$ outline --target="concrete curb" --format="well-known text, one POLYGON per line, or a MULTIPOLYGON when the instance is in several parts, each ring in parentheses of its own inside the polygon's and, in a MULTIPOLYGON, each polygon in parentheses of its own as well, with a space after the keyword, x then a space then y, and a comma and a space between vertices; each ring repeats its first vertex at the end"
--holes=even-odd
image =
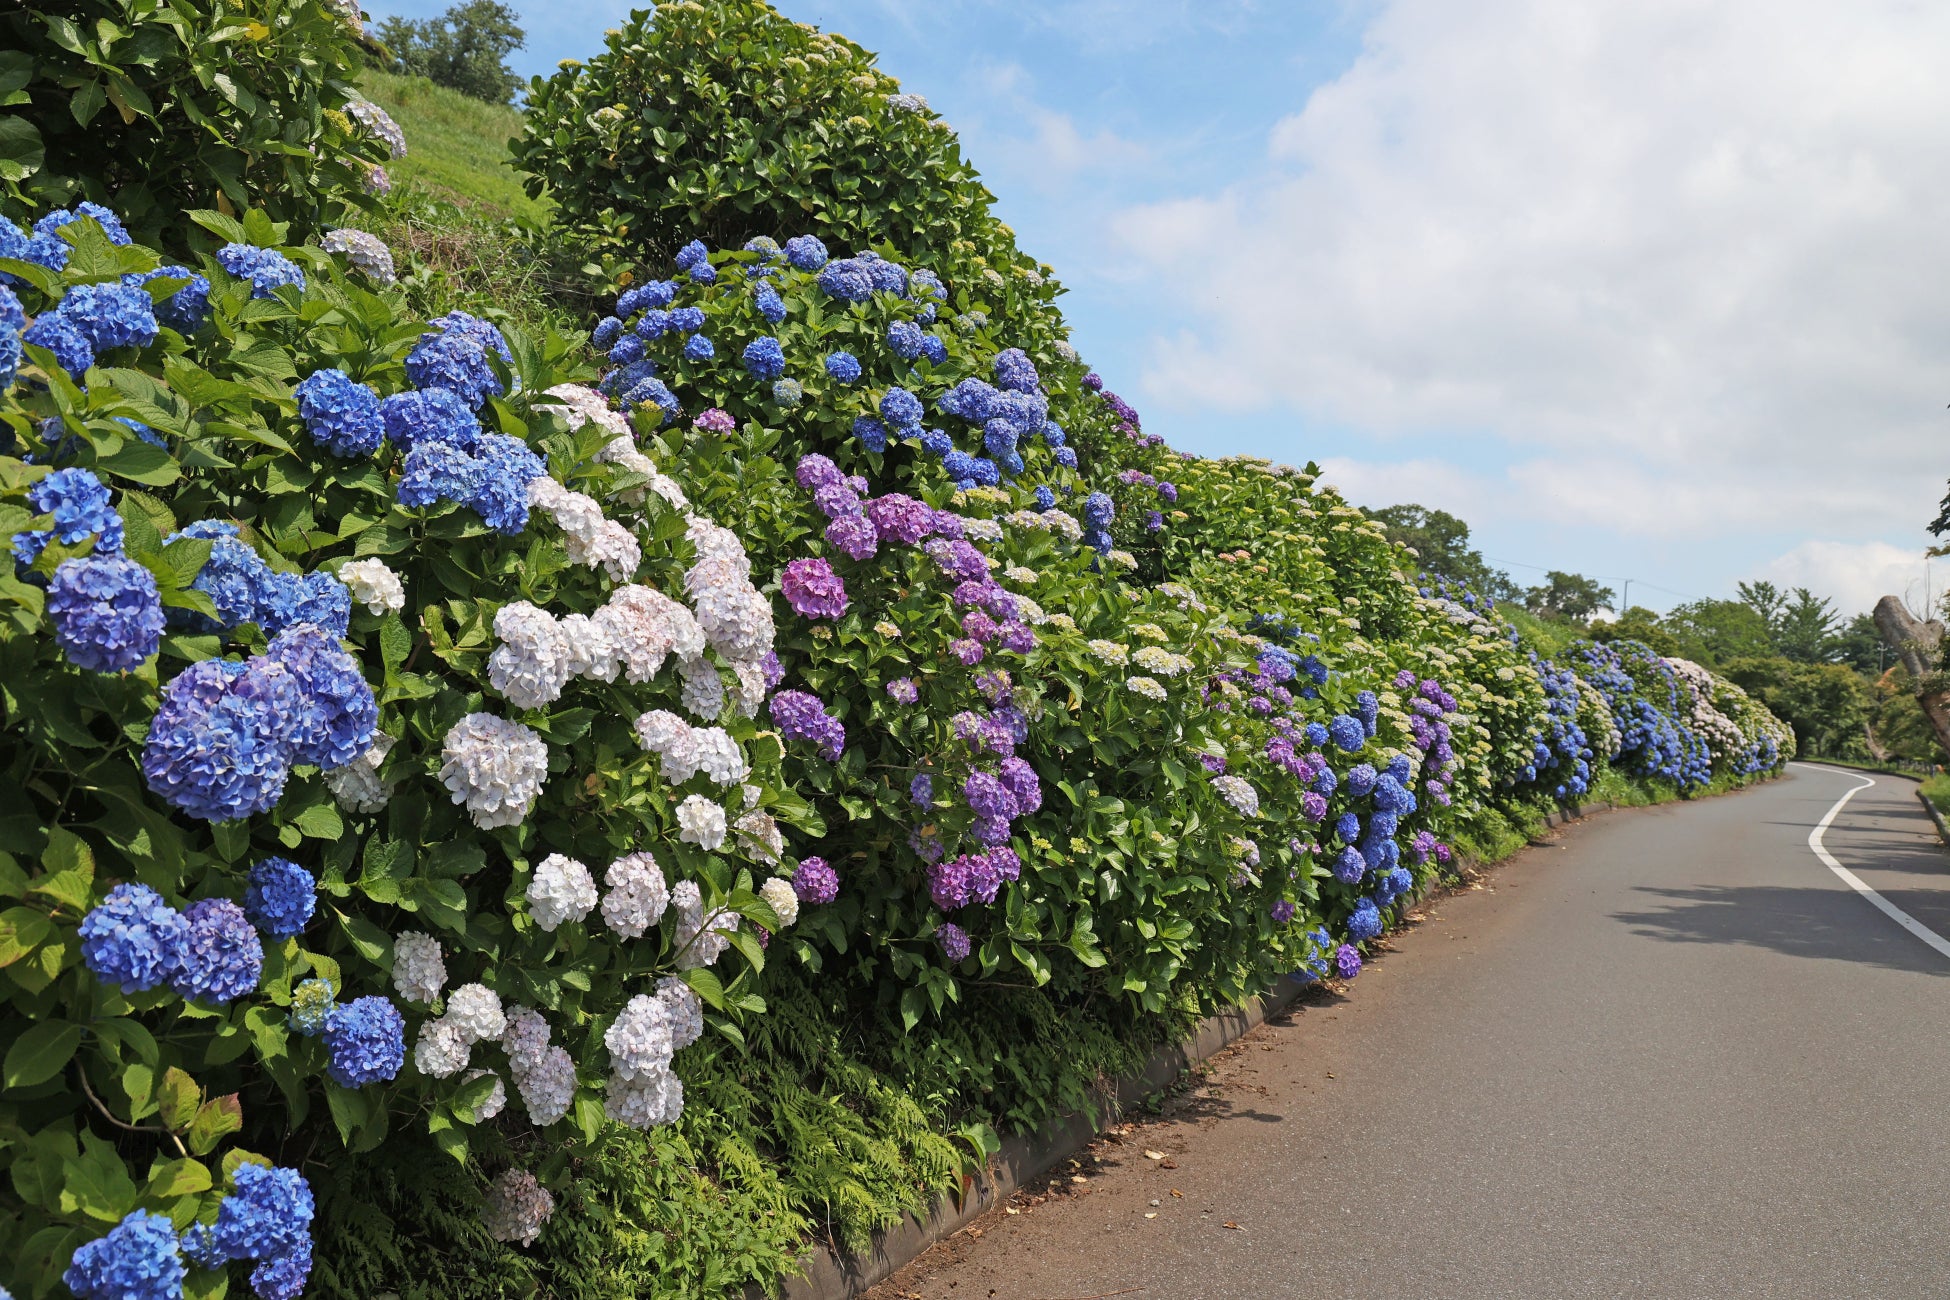
POLYGON ((1919 800, 1931 818, 1940 837, 1948 848, 1950 846, 1950 823, 1946 823, 1945 817, 1929 796, 1919 788, 1916 792, 1919 800))

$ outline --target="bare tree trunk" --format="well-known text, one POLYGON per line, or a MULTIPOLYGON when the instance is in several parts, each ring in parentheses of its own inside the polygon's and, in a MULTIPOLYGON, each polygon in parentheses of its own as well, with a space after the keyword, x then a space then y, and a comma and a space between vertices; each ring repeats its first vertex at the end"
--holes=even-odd
POLYGON ((1925 622, 1914 619, 1896 596, 1885 596, 1875 606, 1873 618, 1885 642, 1898 655, 1914 681, 1918 700, 1943 749, 1950 753, 1950 679, 1938 668, 1938 656, 1946 629, 1943 623, 1933 620, 1925 622))
POLYGON ((1873 760, 1879 763, 1887 762, 1889 758, 1889 752, 1879 741, 1875 734, 1871 723, 1864 721, 1864 735, 1866 746, 1873 760))

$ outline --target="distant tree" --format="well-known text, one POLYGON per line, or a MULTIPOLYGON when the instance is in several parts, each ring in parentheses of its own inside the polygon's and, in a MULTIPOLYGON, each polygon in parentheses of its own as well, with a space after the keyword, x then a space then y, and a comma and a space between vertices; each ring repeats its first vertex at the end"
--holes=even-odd
POLYGON ((1800 663, 1778 656, 1733 659, 1720 667, 1726 677, 1759 699, 1794 730, 1798 746, 1804 754, 1846 756, 1863 748, 1863 728, 1878 704, 1873 691, 1859 675, 1845 665, 1800 663))
POLYGON ((1666 616, 1665 623, 1681 646, 1680 654, 1710 667, 1716 667, 1736 658, 1770 656, 1776 653, 1773 634, 1764 617, 1746 600, 1699 600, 1675 606, 1666 616))
POLYGON ((1860 613, 1839 628, 1834 637, 1834 658, 1869 676, 1878 677, 1895 661, 1875 625, 1873 615, 1860 613))
POLYGON ((1594 580, 1579 575, 1552 570, 1547 572, 1545 583, 1524 591, 1524 603, 1532 612, 1544 617, 1561 617, 1574 621, 1583 622, 1599 609, 1607 606, 1614 598, 1614 592, 1594 580))
POLYGON ((1633 640, 1641 642, 1663 657, 1679 656, 1682 652, 1679 642, 1654 611, 1642 606, 1632 606, 1621 613, 1616 620, 1592 623, 1588 631, 1591 639, 1601 642, 1620 640, 1633 640))
POLYGON ((1507 574, 1490 566, 1479 551, 1469 547, 1470 529, 1466 522, 1447 512, 1410 503, 1363 511, 1382 527, 1391 540, 1415 550, 1417 563, 1423 571, 1468 584, 1474 591, 1498 600, 1516 599, 1520 593, 1507 574))
POLYGON ((1775 648, 1788 658, 1805 663, 1835 662, 1839 657, 1838 636, 1841 622, 1829 599, 1817 597, 1805 586, 1793 589, 1772 625, 1775 648))
POLYGON ((1771 635, 1776 628, 1788 599, 1773 583, 1762 580, 1751 582, 1741 582, 1736 585, 1740 601, 1753 609, 1767 627, 1771 635))
POLYGON ((521 82, 507 65, 506 57, 526 43, 516 12, 495 0, 465 0, 436 19, 410 20, 389 16, 378 30, 379 39, 393 54, 393 72, 424 77, 462 93, 494 104, 508 104, 521 82))

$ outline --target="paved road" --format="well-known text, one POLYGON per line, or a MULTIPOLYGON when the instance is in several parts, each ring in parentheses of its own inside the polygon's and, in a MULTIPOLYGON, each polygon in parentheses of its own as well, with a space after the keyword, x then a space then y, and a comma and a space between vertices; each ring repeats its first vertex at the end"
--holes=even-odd
MULTIPOLYGON (((1341 997, 1322 994, 1239 1044, 1180 1111, 1105 1141, 1041 1201, 1026 1195, 873 1291, 873 1299, 1033 1300, 1112 1296, 1255 1300, 1271 1297, 1950 1297, 1950 961, 1890 920, 1820 863, 1807 844, 1810 828, 1861 776, 1799 765, 1785 779, 1731 797, 1596 817, 1490 873, 1480 889, 1442 899, 1341 997)), ((1950 938, 1950 864, 1906 779, 1881 777, 1849 803, 1825 835, 1828 851, 1898 907, 1950 938)))

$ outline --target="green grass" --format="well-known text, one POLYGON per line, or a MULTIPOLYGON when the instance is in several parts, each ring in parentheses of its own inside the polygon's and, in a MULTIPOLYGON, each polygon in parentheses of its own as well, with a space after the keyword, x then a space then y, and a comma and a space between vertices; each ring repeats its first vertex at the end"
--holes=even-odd
POLYGON ((520 174, 510 165, 507 145, 521 130, 521 114, 513 108, 489 104, 427 81, 369 70, 360 76, 360 90, 395 119, 407 136, 408 154, 386 167, 396 184, 423 188, 491 219, 515 218, 540 225, 549 217, 548 205, 525 195, 520 174))
POLYGON ((1550 658, 1560 655, 1570 644, 1585 636, 1585 627, 1562 621, 1540 619, 1512 601, 1498 603, 1498 613, 1522 634, 1527 644, 1535 648, 1541 657, 1550 658))
POLYGON ((1922 782, 1921 791, 1942 811, 1950 808, 1950 773, 1942 773, 1932 776, 1922 782))

